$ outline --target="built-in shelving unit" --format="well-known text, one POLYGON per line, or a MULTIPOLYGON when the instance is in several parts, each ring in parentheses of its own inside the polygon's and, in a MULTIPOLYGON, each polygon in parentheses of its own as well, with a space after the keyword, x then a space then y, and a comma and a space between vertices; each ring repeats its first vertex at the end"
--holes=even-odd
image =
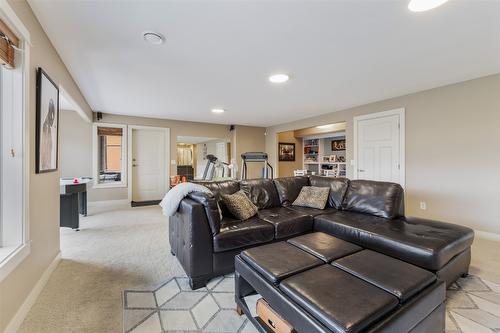
POLYGON ((318 175, 334 177, 346 177, 345 135, 346 133, 334 133, 315 137, 305 137, 303 140, 303 169, 308 171, 308 173, 318 175), (332 146, 332 141, 334 141, 334 147, 332 146))

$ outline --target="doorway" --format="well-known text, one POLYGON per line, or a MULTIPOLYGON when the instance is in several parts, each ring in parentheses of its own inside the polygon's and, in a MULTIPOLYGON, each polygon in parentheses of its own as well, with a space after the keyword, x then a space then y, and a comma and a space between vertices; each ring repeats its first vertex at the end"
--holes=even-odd
POLYGON ((129 136, 130 140, 129 149, 129 166, 130 177, 129 196, 133 205, 145 203, 159 202, 168 190, 168 186, 169 164, 166 162, 169 157, 169 129, 143 126, 129 126, 129 136))
POLYGON ((405 183, 405 110, 403 108, 356 117, 354 119, 354 157, 355 161, 354 178, 381 181, 385 181, 398 183, 404 187, 405 183))
POLYGON ((188 136, 177 136, 177 181, 184 178, 188 181, 195 180, 208 180, 208 175, 211 180, 228 178, 232 175, 232 170, 229 170, 229 164, 231 160, 231 152, 229 140, 221 138, 200 137, 188 136))

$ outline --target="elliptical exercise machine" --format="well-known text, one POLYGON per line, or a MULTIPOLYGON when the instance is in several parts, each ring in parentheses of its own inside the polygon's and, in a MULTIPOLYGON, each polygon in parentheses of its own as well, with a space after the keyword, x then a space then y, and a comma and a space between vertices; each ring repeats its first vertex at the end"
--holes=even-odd
POLYGON ((263 178, 268 178, 273 179, 273 167, 269 164, 268 159, 268 154, 264 152, 248 152, 241 154, 242 162, 241 179, 243 180, 247 179, 247 163, 263 163, 263 178))

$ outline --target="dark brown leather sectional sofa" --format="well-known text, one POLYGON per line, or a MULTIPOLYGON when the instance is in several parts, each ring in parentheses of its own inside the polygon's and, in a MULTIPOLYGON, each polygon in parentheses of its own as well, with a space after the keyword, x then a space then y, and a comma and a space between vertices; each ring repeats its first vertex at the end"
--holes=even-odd
POLYGON ((448 285, 460 276, 468 273, 471 255, 470 249, 474 235, 473 230, 459 225, 404 216, 404 192, 400 185, 392 183, 312 176, 236 181, 211 182, 201 183, 210 189, 213 194, 192 193, 181 201, 177 214, 170 218, 169 233, 172 254, 176 255, 190 280, 191 288, 196 289, 205 286, 209 279, 234 271, 234 259, 242 250, 268 243, 285 240, 303 234, 320 231, 363 247, 418 266, 434 273, 448 285), (259 209, 258 215, 245 221, 239 221, 233 218, 221 202, 221 194, 231 194, 241 189, 259 209), (323 210, 292 206, 302 187, 307 185, 329 187, 330 191, 327 207, 323 210))

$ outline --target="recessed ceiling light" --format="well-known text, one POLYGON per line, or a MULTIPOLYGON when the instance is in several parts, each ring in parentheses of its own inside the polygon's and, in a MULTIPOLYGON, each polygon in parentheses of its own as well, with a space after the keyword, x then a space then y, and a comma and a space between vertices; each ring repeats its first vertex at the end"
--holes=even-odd
POLYGON ((289 75, 285 74, 274 74, 269 77, 269 81, 273 83, 283 83, 288 81, 289 79, 289 75))
POLYGON ((447 2, 449 0, 411 0, 409 3, 408 8, 410 11, 417 12, 421 12, 433 9, 447 2))
POLYGON ((226 111, 223 109, 219 108, 215 108, 210 111, 213 113, 220 113, 218 114, 223 113, 226 111))
POLYGON ((143 35, 143 39, 147 42, 151 44, 158 45, 163 43, 164 42, 164 38, 161 34, 153 32, 144 32, 143 35))
POLYGON ((326 129, 331 127, 335 124, 325 124, 327 125, 321 125, 315 127, 318 129, 326 129))

